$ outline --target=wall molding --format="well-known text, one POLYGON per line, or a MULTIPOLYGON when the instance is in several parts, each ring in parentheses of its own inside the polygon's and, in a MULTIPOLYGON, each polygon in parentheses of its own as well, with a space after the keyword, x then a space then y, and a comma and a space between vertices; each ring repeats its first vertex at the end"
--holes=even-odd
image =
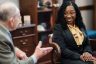
POLYGON ((94 6, 93 5, 90 5, 86 6, 82 6, 78 8, 81 10, 93 10, 94 8, 94 6))

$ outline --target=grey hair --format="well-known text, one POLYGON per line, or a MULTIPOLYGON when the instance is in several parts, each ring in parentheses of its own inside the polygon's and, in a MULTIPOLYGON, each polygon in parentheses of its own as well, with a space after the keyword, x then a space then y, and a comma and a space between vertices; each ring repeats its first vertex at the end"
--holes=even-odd
POLYGON ((12 2, 3 2, 5 3, 1 3, 0 6, 0 20, 2 21, 6 21, 17 14, 20 13, 20 12, 17 6, 12 2))

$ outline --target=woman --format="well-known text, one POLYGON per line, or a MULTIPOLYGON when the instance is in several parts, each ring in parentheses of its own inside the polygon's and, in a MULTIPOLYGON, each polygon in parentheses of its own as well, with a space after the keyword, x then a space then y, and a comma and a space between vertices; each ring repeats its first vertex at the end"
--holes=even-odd
POLYGON ((89 43, 88 37, 86 33, 86 30, 84 25, 82 19, 80 11, 75 3, 70 1, 66 1, 68 2, 63 3, 58 12, 58 15, 55 27, 54 26, 53 37, 53 41, 55 42, 60 46, 61 50, 61 64, 93 64, 93 62, 91 62, 95 60, 95 58, 91 55, 92 51, 89 43))

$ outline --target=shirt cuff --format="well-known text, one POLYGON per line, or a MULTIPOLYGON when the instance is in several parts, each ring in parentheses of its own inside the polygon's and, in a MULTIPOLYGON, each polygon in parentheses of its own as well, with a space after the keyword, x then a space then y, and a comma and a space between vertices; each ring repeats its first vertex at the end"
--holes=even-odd
POLYGON ((15 51, 19 50, 19 48, 15 47, 15 51))
POLYGON ((30 56, 33 58, 34 63, 37 63, 37 59, 35 55, 30 56))

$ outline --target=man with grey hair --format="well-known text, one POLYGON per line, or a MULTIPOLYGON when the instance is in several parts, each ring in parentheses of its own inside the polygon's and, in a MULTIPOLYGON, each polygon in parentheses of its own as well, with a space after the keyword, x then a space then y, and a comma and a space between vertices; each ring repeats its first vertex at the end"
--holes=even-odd
POLYGON ((51 47, 41 48, 42 43, 40 41, 39 43, 36 47, 35 51, 32 56, 31 56, 27 59, 23 61, 24 60, 18 60, 16 56, 15 49, 11 36, 9 31, 11 30, 15 30, 21 23, 20 11, 19 10, 16 5, 11 2, 2 2, 4 3, 0 4, 0 64, 35 64, 39 58, 40 58, 49 53, 53 48, 51 47))

